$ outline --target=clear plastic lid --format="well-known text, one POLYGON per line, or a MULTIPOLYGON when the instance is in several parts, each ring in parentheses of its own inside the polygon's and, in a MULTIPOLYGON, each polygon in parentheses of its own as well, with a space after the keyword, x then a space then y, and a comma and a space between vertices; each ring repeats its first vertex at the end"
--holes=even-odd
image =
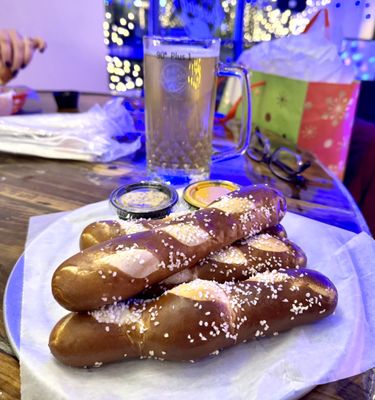
POLYGON ((113 191, 110 196, 110 203, 115 209, 119 217, 123 219, 140 218, 160 218, 170 213, 171 210, 178 200, 178 195, 176 191, 173 187, 158 182, 148 181, 142 181, 142 182, 121 186, 113 191))

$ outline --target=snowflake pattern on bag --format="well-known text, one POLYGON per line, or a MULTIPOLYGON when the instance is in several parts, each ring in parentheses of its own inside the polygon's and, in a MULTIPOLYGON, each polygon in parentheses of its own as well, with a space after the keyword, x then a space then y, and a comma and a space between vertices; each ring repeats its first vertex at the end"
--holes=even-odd
POLYGON ((315 136, 317 133, 317 127, 312 125, 305 125, 301 130, 301 135, 305 137, 311 138, 315 136))
POLYGON ((346 162, 351 136, 352 127, 354 119, 355 108, 359 90, 359 82, 345 85, 341 84, 309 83, 304 106, 304 113, 301 120, 300 133, 298 137, 298 144, 301 148, 305 148, 317 155, 321 162, 327 166, 335 175, 342 179, 344 175, 346 162))
POLYGON ((352 98, 347 96, 346 92, 343 90, 341 90, 337 97, 327 97, 325 101, 327 108, 325 113, 320 117, 324 120, 328 120, 331 121, 333 127, 338 126, 341 121, 347 118, 349 114, 350 108, 353 102, 352 98))

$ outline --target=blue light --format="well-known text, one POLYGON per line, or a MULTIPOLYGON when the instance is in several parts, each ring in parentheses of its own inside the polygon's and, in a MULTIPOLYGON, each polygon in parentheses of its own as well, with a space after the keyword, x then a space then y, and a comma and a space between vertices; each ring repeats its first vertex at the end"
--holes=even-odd
POLYGON ((365 73, 361 75, 361 80, 370 80, 371 76, 369 73, 365 73))
POLYGON ((349 57, 349 53, 346 51, 345 51, 341 54, 341 58, 344 59, 345 59, 349 57))
POLYGON ((370 62, 368 63, 375 63, 375 56, 371 56, 373 57, 370 57, 368 61, 370 62))
POLYGON ((355 53, 354 55, 353 53, 352 59, 355 61, 359 61, 363 59, 363 54, 359 53, 355 53))
POLYGON ((165 7, 167 2, 167 0, 159 0, 159 3, 160 7, 165 7))

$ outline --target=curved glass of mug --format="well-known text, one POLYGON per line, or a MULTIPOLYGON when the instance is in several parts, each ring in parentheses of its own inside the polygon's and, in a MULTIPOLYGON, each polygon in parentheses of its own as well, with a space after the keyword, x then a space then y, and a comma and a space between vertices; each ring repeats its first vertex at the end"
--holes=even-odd
POLYGON ((145 36, 143 40, 144 52, 144 72, 146 115, 146 154, 148 171, 152 178, 160 179, 174 183, 182 183, 209 178, 211 162, 220 161, 244 154, 249 143, 251 122, 251 101, 248 71, 242 67, 225 65, 219 62, 220 39, 198 40, 183 37, 175 38, 145 36), (243 82, 243 112, 241 133, 237 147, 228 151, 213 154, 212 141, 212 132, 215 108, 217 79, 219 75, 239 77, 243 82))

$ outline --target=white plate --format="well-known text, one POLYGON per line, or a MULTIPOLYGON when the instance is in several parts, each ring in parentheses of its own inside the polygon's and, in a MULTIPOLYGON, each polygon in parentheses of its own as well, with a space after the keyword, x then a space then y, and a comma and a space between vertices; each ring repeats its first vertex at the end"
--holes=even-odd
MULTIPOLYGON (((307 253, 310 267, 315 266, 336 284, 341 296, 336 314, 316 324, 297 328, 273 338, 260 340, 236 346, 223 352, 217 357, 192 364, 165 362, 150 360, 135 360, 110 365, 97 369, 84 370, 65 367, 54 360, 48 350, 48 339, 50 331, 59 318, 67 313, 53 299, 50 288, 50 279, 56 265, 78 250, 78 238, 84 226, 95 220, 106 218, 110 215, 103 203, 82 207, 53 223, 28 246, 25 253, 24 303, 22 307, 21 376, 23 398, 38 398, 71 399, 75 398, 106 399, 177 399, 182 400, 196 398, 197 394, 206 400, 221 398, 230 399, 289 399, 301 396, 317 384, 345 377, 360 371, 357 349, 352 348, 351 343, 358 343, 358 335, 363 335, 363 315, 360 286, 355 271, 353 254, 348 251, 336 256, 335 252, 355 234, 296 215, 288 213, 283 222, 291 239, 297 242, 307 253)), ((14 289, 12 283, 6 292, 14 289)), ((13 306, 8 302, 7 311, 13 306)))

